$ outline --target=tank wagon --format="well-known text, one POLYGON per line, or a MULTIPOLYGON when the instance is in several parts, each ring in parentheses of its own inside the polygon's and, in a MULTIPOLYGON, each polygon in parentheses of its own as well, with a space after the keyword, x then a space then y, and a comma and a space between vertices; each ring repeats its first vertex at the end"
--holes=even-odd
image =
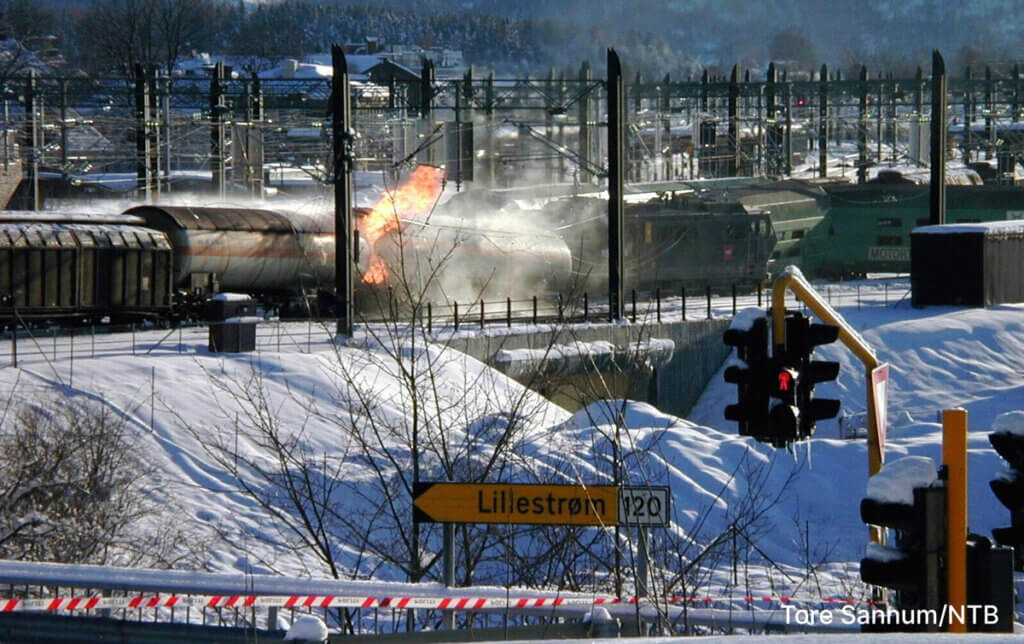
MULTIPOLYGON (((281 293, 334 285, 334 240, 333 225, 312 217, 263 209, 168 206, 147 205, 131 208, 125 213, 139 218, 148 226, 165 234, 174 248, 174 285, 188 290, 281 293)), ((365 258, 358 264, 365 270, 365 258)), ((357 244, 357 248, 365 248, 365 244, 357 244)))
MULTIPOLYGON (((571 285, 572 259, 570 250, 563 239, 527 218, 520 219, 513 227, 494 217, 473 218, 455 217, 439 214, 424 220, 402 220, 400 227, 390 231, 375 241, 371 253, 380 257, 387 270, 371 279, 365 271, 361 286, 365 289, 391 286, 398 291, 460 301, 471 301, 511 297, 515 299, 552 292, 564 292, 571 285)), ((357 216, 357 227, 362 224, 357 216)))

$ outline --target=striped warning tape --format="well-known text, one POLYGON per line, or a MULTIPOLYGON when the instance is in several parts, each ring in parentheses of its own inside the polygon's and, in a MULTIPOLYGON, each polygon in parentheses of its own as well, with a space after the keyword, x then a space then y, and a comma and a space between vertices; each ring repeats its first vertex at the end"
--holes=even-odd
MULTIPOLYGON (((96 595, 87 597, 65 597, 34 599, 0 598, 0 612, 25 611, 83 611, 103 609, 214 608, 274 607, 295 608, 374 608, 479 611, 487 609, 524 609, 553 607, 584 607, 595 605, 633 604, 649 601, 636 598, 594 597, 540 597, 518 598, 454 597, 382 597, 295 595, 144 595, 125 597, 107 597, 96 595)), ((770 607, 785 604, 813 605, 829 607, 841 604, 872 603, 870 599, 861 601, 846 598, 826 598, 810 600, 798 600, 788 596, 748 596, 732 600, 709 597, 669 597, 667 603, 709 606, 717 602, 742 601, 748 604, 766 604, 770 607)))

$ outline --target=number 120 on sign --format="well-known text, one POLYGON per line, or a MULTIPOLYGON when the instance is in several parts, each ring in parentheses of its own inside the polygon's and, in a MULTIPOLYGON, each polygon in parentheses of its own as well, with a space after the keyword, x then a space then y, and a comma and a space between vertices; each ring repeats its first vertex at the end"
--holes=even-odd
POLYGON ((670 492, 668 487, 658 486, 656 487, 621 487, 619 493, 619 500, 618 517, 620 526, 651 527, 668 527, 670 523, 670 492))

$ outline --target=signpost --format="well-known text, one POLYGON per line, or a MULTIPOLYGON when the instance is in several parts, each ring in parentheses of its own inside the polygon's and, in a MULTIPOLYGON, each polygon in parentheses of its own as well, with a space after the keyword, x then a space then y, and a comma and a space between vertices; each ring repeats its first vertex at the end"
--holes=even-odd
POLYGON ((878 444, 878 451, 880 462, 884 462, 885 446, 887 426, 887 394, 889 375, 889 363, 884 363, 870 371, 870 379, 871 394, 874 400, 874 408, 876 432, 878 444))
POLYGON ((415 523, 487 523, 563 525, 649 527, 667 527, 670 522, 670 492, 668 487, 622 487, 603 485, 572 485, 425 482, 414 485, 413 511, 415 523))
POLYGON ((414 485, 414 521, 442 523, 483 523, 612 526, 618 523, 617 486, 596 486, 476 483, 426 483, 414 485))
POLYGON ((653 487, 621 487, 619 494, 619 525, 630 527, 670 527, 670 489, 666 486, 655 486, 653 487))

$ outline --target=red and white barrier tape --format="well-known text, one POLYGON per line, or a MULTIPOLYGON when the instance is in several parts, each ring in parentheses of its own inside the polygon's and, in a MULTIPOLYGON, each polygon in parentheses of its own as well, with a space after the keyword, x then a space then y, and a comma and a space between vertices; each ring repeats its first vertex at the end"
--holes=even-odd
MULTIPOLYGON (((636 604, 639 598, 587 597, 486 598, 482 597, 374 597, 295 595, 143 595, 128 597, 106 597, 97 595, 86 597, 63 597, 36 599, 0 598, 0 612, 25 611, 83 611, 105 609, 211 608, 277 607, 292 608, 376 608, 474 611, 502 609, 521 609, 555 607, 584 607, 595 605, 636 604)), ((746 596, 741 599, 746 604, 764 603, 770 605, 793 604, 834 605, 859 603, 850 598, 826 598, 811 600, 799 600, 786 596, 746 596)), ((692 598, 673 597, 667 603, 711 606, 714 602, 741 601, 710 597, 692 598)))

